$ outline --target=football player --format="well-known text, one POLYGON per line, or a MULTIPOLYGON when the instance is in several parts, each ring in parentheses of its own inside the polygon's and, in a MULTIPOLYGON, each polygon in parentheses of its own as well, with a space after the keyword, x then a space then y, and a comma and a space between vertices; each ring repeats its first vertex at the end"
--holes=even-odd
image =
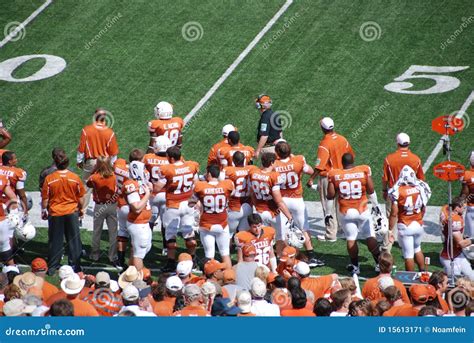
POLYGON ((277 263, 273 247, 273 243, 275 238, 275 229, 271 227, 263 225, 261 216, 256 213, 248 215, 247 219, 250 226, 249 231, 241 231, 236 234, 234 239, 235 243, 238 248, 238 263, 243 261, 242 247, 248 244, 254 245, 256 252, 255 260, 258 264, 267 266, 272 272, 276 273, 277 263))
MULTIPOLYGON (((282 199, 288 208, 294 219, 296 226, 303 231, 305 238, 305 247, 308 257, 308 265, 312 268, 319 266, 323 266, 324 262, 316 258, 308 231, 309 229, 308 216, 303 198, 302 179, 302 174, 312 175, 314 171, 306 162, 304 156, 291 154, 291 147, 286 141, 281 141, 276 144, 275 151, 278 159, 275 161, 274 170, 278 172, 282 181, 280 185, 280 191, 283 198, 282 199)), ((287 227, 280 221, 281 226, 277 228, 277 251, 279 254, 284 247, 287 227)))
POLYGON ((194 200, 198 200, 201 204, 202 212, 199 225, 200 239, 203 246, 206 259, 210 260, 214 259, 215 253, 215 245, 217 244, 223 262, 230 268, 232 267, 229 248, 230 238, 227 216, 228 201, 231 195, 234 191, 234 185, 232 181, 228 180, 218 181, 220 171, 219 166, 215 165, 211 165, 207 168, 206 181, 198 181, 195 186, 194 193, 194 200))
POLYGON ((176 146, 181 148, 182 144, 182 130, 184 126, 184 122, 182 118, 178 117, 173 117, 173 108, 171 104, 165 101, 161 101, 155 106, 154 113, 156 119, 149 122, 148 125, 148 129, 150 136, 149 148, 153 151, 154 147, 154 142, 155 138, 160 136, 164 136, 171 141, 171 146, 176 146))
POLYGON ((251 198, 257 212, 261 215, 264 225, 276 228, 280 226, 281 217, 278 215, 280 211, 285 215, 289 225, 293 220, 293 218, 282 198, 280 187, 282 181, 278 173, 273 170, 276 157, 275 153, 263 153, 261 158, 262 168, 252 169, 249 174, 249 181, 251 185, 251 198))
POLYGON ((125 262, 125 257, 126 249, 130 235, 127 230, 127 220, 129 212, 129 207, 123 189, 124 182, 129 179, 129 166, 125 159, 117 158, 113 165, 116 178, 117 198, 117 216, 118 222, 117 247, 118 263, 114 266, 120 271, 126 269, 125 262))
POLYGON ((239 151, 243 153, 245 157, 245 165, 250 164, 253 158, 254 154, 254 150, 251 146, 246 146, 240 143, 240 136, 239 132, 235 131, 231 131, 228 135, 227 139, 228 141, 228 146, 224 146, 218 149, 217 155, 220 162, 220 167, 223 168, 227 166, 233 166, 232 157, 234 153, 239 151))
POLYGON ((230 124, 226 124, 222 129, 222 133, 223 139, 217 143, 212 146, 209 152, 208 157, 207 166, 209 166, 212 164, 216 164, 218 165, 220 161, 219 160, 217 154, 218 150, 223 147, 228 146, 229 146, 227 139, 228 134, 232 131, 237 131, 237 130, 234 126, 230 124))
MULTIPOLYGON (((171 141, 165 136, 158 136, 153 143, 153 153, 149 153, 144 156, 144 160, 145 166, 150 174, 152 184, 156 184, 158 182, 160 173, 160 166, 169 164, 169 162, 166 153, 167 149, 172 146, 171 141)), ((163 215, 165 210, 166 198, 166 194, 163 188, 159 193, 153 190, 151 199, 152 215, 149 224, 152 231, 156 221, 159 215, 161 222, 161 231, 163 239, 163 255, 166 255, 166 248, 165 231, 163 223, 163 215)))
MULTIPOLYGON (((342 155, 342 163, 343 169, 334 169, 328 172, 328 187, 327 192, 328 206, 333 206, 333 199, 337 196, 340 214, 341 225, 345 234, 350 263, 347 267, 348 271, 352 274, 360 274, 359 261, 359 253, 357 241, 359 233, 367 239, 367 246, 377 265, 380 252, 371 221, 371 215, 367 206, 368 198, 376 211, 380 211, 371 175, 371 168, 366 165, 354 166, 354 158, 352 153, 346 153, 342 155)), ((325 222, 327 222, 330 214, 326 214, 325 222)))
MULTIPOLYGON (((474 272, 469 261, 464 255, 462 249, 474 244, 474 238, 463 238, 464 226, 463 214, 465 207, 465 200, 461 197, 457 197, 452 200, 451 207, 452 230, 453 254, 452 258, 454 269, 454 275, 459 276, 464 276, 468 278, 472 281, 474 280, 474 272)), ((448 276, 452 275, 450 252, 450 247, 448 247, 449 234, 448 225, 449 212, 448 208, 449 204, 442 207, 440 215, 440 224, 442 228, 443 240, 443 248, 440 255, 440 261, 443 266, 445 271, 448 276)))
MULTIPOLYGON (((11 243, 12 231, 10 222, 7 220, 5 211, 3 207, 4 206, 0 206, 0 262, 6 265, 14 265, 12 246, 11 243)), ((7 201, 9 204, 10 215, 18 215, 17 197, 15 193, 11 187, 8 178, 4 175, 0 175, 0 194, 1 198, 6 197, 7 201)))
POLYGON ((129 213, 127 219, 127 230, 130 236, 132 247, 132 260, 130 264, 135 266, 138 271, 142 270, 144 266, 142 261, 150 250, 152 245, 152 234, 148 225, 151 215, 151 207, 149 201, 152 187, 149 181, 149 176, 146 170, 143 162, 144 152, 139 149, 133 149, 130 154, 129 159, 129 178, 124 182, 122 192, 124 192, 126 201, 129 207, 129 213))
POLYGON ((467 199, 467 208, 465 218, 465 235, 468 237, 474 237, 474 151, 472 151, 470 157, 470 170, 466 170, 461 180, 462 182, 462 186, 461 195, 467 199))
POLYGON ((220 179, 230 179, 234 184, 235 190, 232 194, 229 200, 228 222, 231 236, 237 231, 244 231, 249 229, 249 224, 247 218, 252 212, 252 206, 250 196, 250 187, 248 177, 250 171, 258 168, 252 165, 245 165, 245 156, 242 152, 238 151, 232 155, 233 166, 229 166, 224 168, 220 175, 220 179))
POLYGON ((176 250, 177 246, 176 239, 178 230, 180 230, 185 241, 186 246, 189 253, 194 258, 196 246, 197 245, 193 229, 194 219, 194 210, 188 206, 188 202, 193 194, 194 184, 198 179, 199 163, 192 161, 183 161, 181 157, 181 152, 179 148, 175 146, 167 149, 167 157, 170 164, 161 166, 159 178, 154 190, 158 192, 166 186, 166 209, 163 218, 163 223, 166 229, 165 236, 167 247, 167 254, 168 258, 166 266, 163 268, 163 272, 174 272, 176 269, 176 250))
POLYGON ((423 218, 426 208, 427 203, 431 195, 431 191, 428 185, 424 182, 417 179, 415 172, 410 166, 404 166, 400 173, 399 179, 389 191, 389 196, 392 203, 389 221, 390 237, 390 241, 393 242, 393 238, 392 229, 396 224, 398 229, 398 242, 401 247, 405 263, 405 267, 407 271, 415 271, 415 260, 420 271, 425 270, 424 257, 421 247, 421 241, 423 233, 423 218))

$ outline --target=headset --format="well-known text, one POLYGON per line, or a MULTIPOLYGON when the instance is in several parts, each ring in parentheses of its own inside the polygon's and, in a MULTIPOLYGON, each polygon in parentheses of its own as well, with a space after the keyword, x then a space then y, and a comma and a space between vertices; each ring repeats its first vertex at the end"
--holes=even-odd
POLYGON ((262 109, 263 106, 262 106, 261 102, 260 102, 263 97, 267 97, 271 100, 269 102, 270 106, 272 105, 272 101, 270 97, 266 94, 261 94, 256 98, 255 103, 257 109, 262 109))

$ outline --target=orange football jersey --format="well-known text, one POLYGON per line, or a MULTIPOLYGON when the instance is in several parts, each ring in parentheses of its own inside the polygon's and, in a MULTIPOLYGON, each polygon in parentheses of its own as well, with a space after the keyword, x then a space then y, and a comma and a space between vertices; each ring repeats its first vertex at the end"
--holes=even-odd
POLYGON ((117 193, 118 198, 117 201, 117 205, 119 208, 127 204, 124 193, 122 191, 124 183, 129 177, 129 167, 125 159, 119 158, 114 162, 113 168, 114 166, 114 172, 116 177, 117 193))
POLYGON ((405 165, 409 166, 415 171, 417 179, 424 180, 425 178, 420 158, 409 150, 408 148, 399 148, 396 152, 389 154, 384 161, 383 171, 383 175, 382 180, 388 183, 388 188, 392 188, 398 179, 402 169, 405 165))
MULTIPOLYGON (((146 168, 150 174, 152 180, 156 181, 159 180, 160 176, 160 167, 163 165, 168 165, 169 163, 168 158, 165 156, 159 156, 153 153, 149 153, 144 156, 144 163, 146 168)), ((164 187, 159 193, 165 192, 165 191, 164 187)), ((153 193, 154 196, 157 193, 153 193)))
POLYGON ((398 210, 398 222, 407 225, 414 221, 416 221, 422 224, 423 215, 425 210, 423 206, 421 197, 420 192, 416 187, 412 186, 405 185, 399 187, 398 191, 391 195, 392 201, 397 202, 398 210))
POLYGON ((338 194, 338 204, 341 213, 347 213, 348 209, 355 209, 362 213, 367 209, 367 199, 366 190, 369 176, 371 176, 371 170, 369 166, 365 165, 361 165, 348 169, 333 169, 328 174, 328 178, 331 183, 333 183, 338 194))
POLYGON ((164 120, 160 119, 153 120, 148 123, 148 129, 151 134, 155 134, 156 136, 160 136, 164 135, 165 137, 169 138, 173 146, 177 145, 179 139, 182 135, 182 130, 184 126, 184 122, 182 118, 178 117, 172 117, 174 118, 164 120))
POLYGON ((193 194, 194 182, 197 177, 199 169, 199 163, 192 161, 179 161, 173 164, 162 165, 160 169, 160 180, 166 180, 166 207, 171 208, 179 208, 180 203, 184 201, 188 201, 193 194))
POLYGON ((16 167, 14 167, 0 166, 0 175, 4 175, 5 176, 9 179, 10 185, 15 193, 17 189, 24 189, 24 184, 26 180, 27 176, 27 174, 23 169, 16 167))
POLYGON ((249 231, 242 231, 238 232, 235 236, 235 242, 238 247, 242 247, 247 244, 253 244, 256 250, 255 262, 268 266, 270 262, 270 251, 273 245, 273 242, 275 238, 275 229, 271 227, 264 226, 261 233, 260 238, 256 236, 249 231))
MULTIPOLYGON (((3 199, 4 195, 4 189, 9 185, 9 181, 7 177, 3 175, 0 175, 0 195, 1 193, 3 199)), ((5 218, 5 214, 4 207, 0 205, 0 220, 4 220, 5 218)))
MULTIPOLYGON (((449 215, 448 204, 442 207, 440 216, 440 220, 442 227, 442 233, 444 237, 443 242, 443 249, 440 255, 445 259, 449 259, 447 243, 448 239, 449 232, 448 227, 448 221, 449 215)), ((452 228, 453 232, 460 232, 462 235, 464 231, 464 221, 463 217, 454 211, 451 211, 452 224, 452 228)), ((462 248, 453 243, 453 258, 459 256, 462 252, 462 248)))
POLYGON ((234 189, 233 183, 229 180, 224 180, 216 183, 212 183, 201 181, 196 182, 194 192, 201 202, 203 207, 203 211, 200 218, 200 227, 210 229, 212 225, 221 225, 224 229, 227 225, 227 210, 229 198, 234 189))
POLYGON ((462 183, 467 186, 469 190, 468 201, 467 205, 470 206, 474 206, 474 169, 472 169, 466 171, 461 179, 462 183))
POLYGON ((350 153, 354 156, 353 150, 351 146, 345 137, 334 132, 333 133, 329 133, 324 136, 319 145, 317 155, 317 159, 315 169, 319 170, 321 176, 326 176, 329 171, 333 169, 342 169, 342 156, 346 153, 350 153))
POLYGON ((302 174, 305 167, 306 163, 304 156, 300 155, 293 155, 283 160, 276 160, 274 166, 274 170, 279 173, 282 182, 280 186, 280 190, 283 197, 297 198, 301 198, 303 195, 303 190, 301 180, 302 174))
POLYGON ((251 192, 248 176, 250 171, 254 169, 258 169, 256 166, 250 165, 249 166, 239 167, 225 167, 223 170, 225 177, 233 182, 235 189, 229 200, 229 209, 232 211, 240 211, 242 204, 246 203, 251 204, 250 194, 250 190, 251 192))
POLYGON ((257 168, 250 171, 249 176, 249 181, 250 179, 252 193, 254 194, 255 200, 254 205, 259 213, 266 211, 268 211, 275 215, 278 213, 278 207, 274 200, 273 201, 272 190, 280 190, 280 184, 281 180, 278 173, 274 171, 267 172, 257 168))
POLYGON ((226 137, 219 142, 213 145, 210 150, 208 155, 207 166, 214 164, 218 165, 221 163, 220 162, 217 155, 219 150, 220 149, 224 147, 230 147, 226 137))
POLYGON ((233 156, 235 152, 241 152, 245 155, 245 160, 244 164, 249 165, 254 155, 254 150, 252 147, 244 145, 240 143, 236 146, 231 146, 227 145, 220 148, 217 153, 217 156, 219 160, 219 164, 222 166, 234 166, 233 161, 233 156))
MULTIPOLYGON (((139 194, 139 199, 143 198, 145 194, 145 190, 139 184, 136 180, 127 179, 124 183, 122 192, 126 195, 127 203, 130 203, 130 197, 134 196, 134 194, 139 194)), ((129 213, 127 220, 132 223, 137 224, 143 224, 148 223, 151 216, 151 207, 148 201, 144 209, 139 213, 134 213, 131 209, 129 213)))

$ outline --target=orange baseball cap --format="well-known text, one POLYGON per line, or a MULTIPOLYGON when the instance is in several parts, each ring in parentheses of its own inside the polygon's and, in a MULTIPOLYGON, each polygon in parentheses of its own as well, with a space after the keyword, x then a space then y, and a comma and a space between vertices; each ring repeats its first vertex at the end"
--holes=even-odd
POLYGON ((247 244, 242 247, 242 252, 243 256, 247 256, 256 255, 256 249, 254 245, 252 244, 247 244))
POLYGON ((296 248, 290 246, 286 246, 283 250, 281 257, 280 256, 280 261, 285 262, 286 262, 288 258, 295 257, 297 252, 296 248))
POLYGON ((409 291, 411 295, 412 299, 419 303, 425 303, 428 301, 432 300, 437 297, 436 289, 431 285, 417 284, 415 284, 410 287, 409 291))
POLYGON ((278 275, 277 273, 269 272, 268 276, 267 277, 267 284, 274 282, 276 278, 278 275))
POLYGON ((40 272, 44 272, 48 271, 48 266, 46 261, 42 258, 35 258, 31 263, 31 268, 33 273, 40 272))
POLYGON ((191 255, 187 253, 181 253, 180 255, 179 253, 178 259, 178 263, 184 261, 188 260, 192 261, 193 259, 191 255))
POLYGON ((215 272, 221 269, 225 269, 227 264, 219 262, 218 261, 214 259, 210 259, 204 266, 204 273, 207 275, 213 274, 215 272))
POLYGON ((234 270, 232 269, 226 269, 223 274, 224 282, 234 282, 236 279, 236 274, 234 270))

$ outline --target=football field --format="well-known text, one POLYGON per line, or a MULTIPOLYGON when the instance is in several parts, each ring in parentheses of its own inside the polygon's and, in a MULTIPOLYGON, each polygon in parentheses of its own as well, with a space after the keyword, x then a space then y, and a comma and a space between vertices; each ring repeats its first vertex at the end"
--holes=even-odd
MULTIPOLYGON (((284 135, 295 153, 303 154, 311 165, 315 162, 317 146, 322 136, 318 121, 325 116, 333 117, 338 132, 346 136, 354 148, 357 164, 370 164, 380 200, 383 158, 396 148, 395 137, 398 132, 408 132, 412 142, 411 149, 425 162, 427 180, 434 192, 429 205, 442 205, 447 202, 446 184, 432 176, 432 167, 446 158, 435 149, 441 136, 431 130, 431 120, 446 113, 465 119, 465 130, 452 138, 452 159, 467 165, 469 152, 473 149, 474 132, 469 122, 474 96, 474 3, 468 0, 398 1, 268 1, 246 0, 172 1, 80 0, 49 1, 29 0, 8 0, 0 4, 0 28, 4 28, 4 38, 0 45, 0 116, 14 138, 7 148, 17 153, 19 165, 28 172, 27 191, 37 191, 39 171, 50 163, 50 154, 53 147, 64 147, 74 162, 81 128, 90 123, 95 108, 103 107, 110 111, 108 122, 116 132, 122 158, 134 147, 146 148, 148 143, 147 122, 153 118, 153 107, 162 100, 171 102, 179 116, 186 118, 183 149, 185 157, 200 162, 203 172, 209 148, 220 139, 221 126, 231 123, 238 127, 243 143, 256 147, 256 128, 259 115, 254 106, 254 98, 263 92, 272 96, 274 110, 280 111, 285 129, 284 135), (20 24, 41 7, 45 7, 25 26, 20 24)), ((317 193, 305 189, 305 200, 318 200, 317 193)), ((454 185, 454 193, 459 194, 459 184, 454 185)))

